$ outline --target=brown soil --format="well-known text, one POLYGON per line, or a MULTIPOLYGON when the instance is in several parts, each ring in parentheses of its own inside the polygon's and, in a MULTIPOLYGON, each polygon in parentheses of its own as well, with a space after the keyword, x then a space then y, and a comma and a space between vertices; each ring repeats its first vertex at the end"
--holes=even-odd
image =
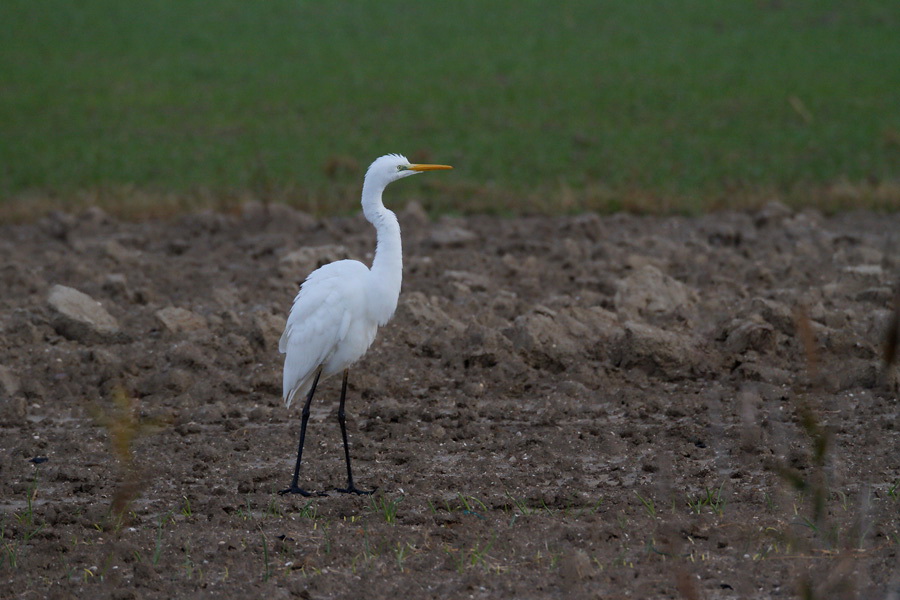
MULTIPOLYGON (((315 265, 346 256, 370 260, 374 234, 362 217, 318 219, 281 207, 247 207, 241 215, 201 214, 166 222, 121 223, 95 210, 76 216, 55 214, 34 224, 0 227, 0 597, 431 598, 882 598, 899 592, 900 445, 896 376, 880 362, 900 260, 900 215, 846 214, 831 218, 772 205, 756 213, 686 218, 598 217, 428 220, 414 205, 401 212, 406 262, 400 308, 366 357, 351 371, 348 418, 357 484, 379 489, 375 496, 280 497, 292 474, 300 412, 282 407, 277 339, 298 283, 315 265), (84 298, 55 284, 76 288, 102 304, 82 320, 66 314, 56 293, 75 303, 84 298)), ((335 417, 339 380, 321 384, 312 412, 301 484, 327 491, 345 483, 341 441, 335 417)))

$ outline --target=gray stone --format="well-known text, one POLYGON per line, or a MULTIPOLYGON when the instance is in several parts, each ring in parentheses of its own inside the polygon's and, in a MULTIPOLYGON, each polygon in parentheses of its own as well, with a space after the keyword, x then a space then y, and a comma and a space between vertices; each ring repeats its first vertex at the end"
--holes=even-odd
POLYGON ((445 272, 445 279, 463 285, 467 290, 472 292, 485 291, 493 286, 489 277, 483 274, 466 271, 449 270, 445 272))
POLYGON ((205 318, 189 310, 176 307, 167 307, 156 312, 155 316, 170 333, 180 333, 197 331, 202 330, 207 328, 207 323, 205 318))
POLYGON ((141 253, 136 250, 127 248, 123 246, 116 240, 108 240, 102 246, 104 253, 119 264, 126 264, 133 263, 141 257, 141 253))
POLYGON ((48 303, 53 314, 52 324, 59 333, 67 338, 83 342, 104 341, 111 341, 119 332, 119 325, 115 318, 106 311, 101 304, 89 296, 73 288, 55 284, 51 289, 48 298, 48 303))
POLYGON ((476 234, 468 230, 461 227, 450 225, 439 226, 432 230, 427 238, 428 242, 438 247, 458 247, 463 246, 477 238, 476 234))

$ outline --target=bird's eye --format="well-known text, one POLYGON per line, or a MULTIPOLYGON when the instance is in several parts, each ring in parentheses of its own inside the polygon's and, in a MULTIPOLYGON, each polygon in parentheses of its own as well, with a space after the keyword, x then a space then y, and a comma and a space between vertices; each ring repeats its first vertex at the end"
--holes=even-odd
POLYGON ((397 171, 403 171, 407 169, 407 167, 403 165, 398 165, 397 167, 397 171))

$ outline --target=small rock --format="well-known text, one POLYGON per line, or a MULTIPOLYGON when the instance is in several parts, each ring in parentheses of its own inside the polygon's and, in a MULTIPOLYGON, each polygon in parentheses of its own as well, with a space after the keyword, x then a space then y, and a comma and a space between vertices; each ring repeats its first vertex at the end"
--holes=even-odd
POLYGON ((5 398, 10 398, 16 395, 20 389, 20 385, 18 379, 10 368, 0 364, 0 393, 5 398))
POLYGON ((692 288, 670 277, 652 265, 644 265, 621 281, 615 296, 615 305, 618 311, 631 318, 664 315, 671 315, 686 318, 690 315, 697 300, 697 294, 692 288))
POLYGON ((773 350, 775 345, 775 331, 773 325, 758 319, 737 319, 728 325, 725 341, 726 348, 732 353, 739 354, 752 350, 763 353, 773 350))
POLYGON ((465 271, 449 270, 444 273, 446 280, 460 283, 466 286, 469 290, 474 292, 485 291, 492 287, 490 278, 486 275, 465 271))
POLYGON ((206 320, 200 315, 186 309, 174 307, 167 307, 167 308, 156 311, 155 315, 165 328, 172 333, 177 333, 197 331, 207 328, 206 320))
POLYGON ((795 325, 795 319, 791 310, 787 305, 773 300, 757 297, 752 300, 751 307, 755 312, 756 310, 764 320, 774 326, 779 332, 790 335, 794 335, 795 325))
POLYGON ((478 238, 476 234, 466 229, 456 226, 444 225, 446 226, 440 226, 431 231, 427 239, 428 242, 437 247, 460 247, 478 238))
POLYGON ((880 278, 884 275, 884 271, 881 265, 875 264, 864 264, 862 265, 851 266, 843 268, 844 272, 861 277, 865 277, 880 278))
POLYGON ((126 277, 122 274, 108 274, 105 278, 102 285, 103 291, 113 297, 120 299, 127 300, 130 296, 127 285, 126 277))
POLYGON ((89 296, 73 288, 55 284, 51 289, 48 298, 48 303, 54 315, 53 320, 53 326, 59 333, 67 338, 83 342, 90 342, 98 340, 109 341, 119 332, 119 325, 115 318, 111 316, 101 304, 89 296))
POLYGON ((106 255, 118 263, 123 264, 131 263, 140 258, 140 251, 129 249, 123 246, 117 240, 108 240, 103 246, 103 250, 106 255))

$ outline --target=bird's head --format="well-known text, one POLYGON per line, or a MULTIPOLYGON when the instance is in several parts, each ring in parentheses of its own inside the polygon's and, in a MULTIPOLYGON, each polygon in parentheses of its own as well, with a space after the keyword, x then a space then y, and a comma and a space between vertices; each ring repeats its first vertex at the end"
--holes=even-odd
POLYGON ((425 164, 418 164, 412 163, 404 156, 397 154, 390 154, 378 158, 371 164, 366 174, 366 181, 383 187, 396 180, 427 171, 452 169, 453 167, 447 165, 425 164))

